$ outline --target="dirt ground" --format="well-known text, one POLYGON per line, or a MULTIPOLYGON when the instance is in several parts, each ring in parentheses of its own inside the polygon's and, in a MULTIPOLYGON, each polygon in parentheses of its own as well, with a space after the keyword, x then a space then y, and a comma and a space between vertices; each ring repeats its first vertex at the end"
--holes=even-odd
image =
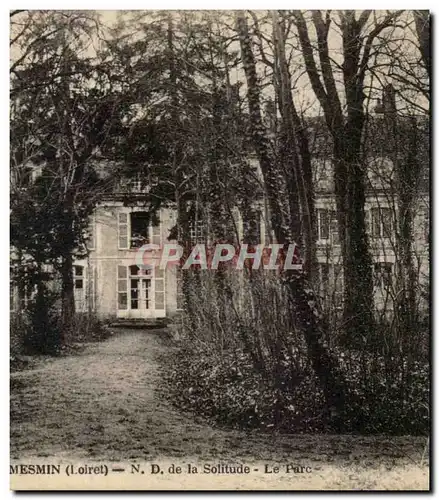
MULTIPOLYGON (((160 371, 157 359, 170 347, 164 331, 120 330, 105 342, 89 345, 77 355, 38 361, 33 368, 11 374, 11 459, 13 463, 45 459, 124 462, 203 463, 289 464, 305 465, 312 468, 312 482, 302 474, 292 485, 279 478, 275 487, 285 489, 427 489, 429 477, 425 438, 298 435, 285 435, 242 432, 216 428, 190 415, 181 413, 161 397, 157 389, 160 371)), ((269 488, 274 475, 253 477, 254 488, 269 488)))

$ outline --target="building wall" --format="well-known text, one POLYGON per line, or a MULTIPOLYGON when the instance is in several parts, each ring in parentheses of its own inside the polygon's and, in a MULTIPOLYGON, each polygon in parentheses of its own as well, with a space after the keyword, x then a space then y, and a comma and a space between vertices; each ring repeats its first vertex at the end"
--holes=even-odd
MULTIPOLYGON (((76 261, 75 265, 82 265, 86 270, 88 285, 88 300, 94 302, 93 308, 100 317, 118 317, 118 307, 118 266, 123 266, 127 269, 139 262, 139 253, 137 248, 121 249, 119 242, 119 213, 128 214, 145 210, 142 206, 126 207, 120 202, 109 202, 98 207, 93 218, 89 242, 90 253, 87 260, 76 261), (92 287, 90 287, 90 277, 92 281, 92 287)), ((176 269, 170 266, 163 272, 164 280, 165 316, 174 316, 177 310, 176 289, 176 269)), ((168 209, 161 209, 159 214, 160 222, 160 228, 159 235, 154 235, 154 242, 161 245, 167 242, 170 229, 175 223, 175 211, 168 209)), ((158 265, 160 255, 147 254, 158 265)), ((132 317, 128 313, 126 317, 132 317)), ((128 287, 130 281, 128 277, 128 287)))
MULTIPOLYGON (((77 304, 78 311, 91 307, 102 317, 118 317, 118 266, 127 267, 136 264, 138 249, 120 249, 120 226, 118 222, 120 215, 144 210, 142 206, 125 207, 122 202, 112 201, 98 206, 93 221, 93 229, 90 236, 90 253, 87 260, 75 263, 84 266, 87 283, 87 300, 77 304)), ((335 200, 330 183, 331 175, 325 175, 323 184, 316 183, 320 189, 316 196, 315 204, 318 224, 317 259, 321 266, 320 292, 324 294, 340 294, 340 284, 338 275, 342 267, 341 249, 337 236, 338 231, 336 221, 329 222, 325 235, 322 223, 322 213, 327 212, 327 216, 336 211, 335 200), (324 283, 325 278, 329 283, 324 283)), ((379 265, 389 264, 393 276, 398 265, 396 239, 394 230, 391 235, 384 234, 384 226, 377 232, 373 211, 379 209, 387 210, 391 214, 395 228, 397 217, 397 202, 395 194, 390 189, 384 190, 379 186, 375 191, 369 190, 366 200, 365 213, 372 259, 379 271, 379 265)), ((429 205, 428 194, 418 197, 415 209, 414 233, 415 241, 414 250, 415 264, 421 277, 421 282, 428 283, 429 273, 428 218, 429 205)), ((168 266, 164 273, 165 316, 172 317, 177 313, 179 305, 177 280, 178 266, 168 266)), ((169 242, 168 238, 170 230, 176 223, 176 213, 172 208, 160 209, 160 231, 151 237, 152 242, 162 245, 169 242)), ((269 216, 267 208, 263 202, 259 202, 261 243, 267 245, 274 239, 269 229, 269 216)), ((382 282, 377 282, 375 286, 376 304, 378 308, 388 307, 389 290, 383 288, 382 282)), ((236 210, 235 221, 242 238, 243 225, 236 210)))

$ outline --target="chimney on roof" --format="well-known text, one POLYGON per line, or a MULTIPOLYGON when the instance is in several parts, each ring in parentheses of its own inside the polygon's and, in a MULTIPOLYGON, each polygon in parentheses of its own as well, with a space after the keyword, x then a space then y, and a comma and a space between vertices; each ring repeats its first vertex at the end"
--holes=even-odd
POLYGON ((378 102, 374 109, 374 112, 377 114, 383 114, 384 112, 384 107, 381 99, 377 99, 378 102))
POLYGON ((393 85, 389 84, 383 88, 382 99, 378 99, 378 104, 374 109, 375 113, 380 114, 392 114, 396 113, 396 108, 395 91, 393 85))
POLYGON ((384 87, 383 92, 383 102, 384 112, 387 114, 392 114, 396 113, 396 108, 395 91, 393 85, 389 84, 384 87))

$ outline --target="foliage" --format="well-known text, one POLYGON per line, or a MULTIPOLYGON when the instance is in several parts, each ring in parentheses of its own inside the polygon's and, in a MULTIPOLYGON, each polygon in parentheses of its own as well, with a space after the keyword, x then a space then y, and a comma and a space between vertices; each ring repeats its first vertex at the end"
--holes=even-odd
POLYGON ((418 342, 421 315, 416 295, 421 279, 415 272, 413 231, 422 159, 428 149, 418 133, 418 120, 400 120, 400 110, 424 110, 429 91, 429 66, 427 14, 387 11, 239 12, 219 15, 205 12, 125 12, 104 36, 96 12, 14 11, 11 15, 12 32, 11 93, 11 240, 22 302, 25 288, 37 292, 26 311, 20 311, 13 323, 14 350, 19 348, 20 329, 26 350, 57 354, 66 344, 106 338, 111 333, 91 315, 75 315, 73 258, 87 255, 85 235, 89 216, 105 194, 122 180, 135 178, 150 189, 135 199, 154 215, 161 206, 176 206, 178 219, 170 237, 190 247, 190 229, 204 221, 208 240, 239 243, 237 211, 244 226, 243 240, 255 243, 256 200, 266 203, 267 240, 284 244, 299 242, 305 261, 305 273, 276 274, 182 271, 182 293, 184 300, 181 337, 185 344, 168 373, 178 403, 228 425, 299 432, 318 431, 421 433, 428 429, 428 383, 427 342, 418 342), (365 203, 370 188, 366 176, 367 157, 377 155, 383 141, 387 147, 379 154, 393 158, 398 177, 384 193, 399 214, 393 253, 399 267, 393 289, 385 283, 394 307, 382 312, 392 318, 380 324, 374 302, 373 263, 374 242, 368 236, 365 203), (326 300, 323 306, 318 295, 322 285, 317 270, 317 218, 314 203, 318 186, 311 172, 312 162, 324 156, 331 160, 337 224, 344 281, 341 304, 326 300), (61 291, 49 291, 48 283, 56 277, 42 272, 49 265, 62 279, 61 291), (325 138, 312 145, 313 126, 324 121, 325 138), (333 35, 339 44, 339 56, 331 58, 333 35), (374 101, 382 93, 384 102, 375 108, 374 101), (378 107, 381 120, 369 120, 378 107), (308 115, 323 111, 323 120, 308 115), (369 152, 369 141, 378 147, 369 152))
POLYGON ((296 379, 292 379, 288 361, 284 365, 282 371, 282 387, 276 388, 259 373, 255 371, 250 357, 243 352, 225 351, 221 359, 209 355, 200 350, 184 347, 175 354, 175 358, 166 367, 165 375, 172 390, 171 399, 181 408, 212 418, 222 424, 238 428, 249 428, 270 429, 291 432, 304 432, 323 431, 324 425, 321 415, 324 409, 323 397, 315 377, 309 368, 296 379))
MULTIPOLYGON (((250 358, 242 352, 225 351, 220 359, 199 347, 182 346, 165 362, 164 375, 167 386, 171 391, 168 396, 179 408, 210 419, 222 425, 237 428, 272 430, 291 433, 333 432, 331 417, 325 410, 323 394, 311 369, 307 366, 292 380, 290 366, 292 362, 286 355, 280 376, 282 383, 278 389, 259 372, 255 369, 250 358)), ((342 432, 367 434, 422 435, 429 433, 429 369, 427 363, 416 362, 409 373, 402 377, 402 370, 386 376, 385 362, 381 360, 378 367, 373 362, 364 367, 352 354, 338 350, 338 354, 343 361, 342 366, 349 388, 350 397, 341 416, 343 423, 342 432)))
POLYGON ((28 328, 24 328, 22 335, 23 341, 23 349, 26 354, 49 354, 54 355, 59 354, 61 347, 61 339, 59 318, 59 314, 55 307, 56 295, 43 286, 41 286, 36 295, 35 300, 31 301, 27 309, 27 314, 28 328))
POLYGON ((107 323, 97 318, 95 314, 91 313, 81 313, 77 312, 73 322, 73 327, 72 334, 68 340, 69 343, 76 342, 94 342, 106 340, 113 334, 107 323))

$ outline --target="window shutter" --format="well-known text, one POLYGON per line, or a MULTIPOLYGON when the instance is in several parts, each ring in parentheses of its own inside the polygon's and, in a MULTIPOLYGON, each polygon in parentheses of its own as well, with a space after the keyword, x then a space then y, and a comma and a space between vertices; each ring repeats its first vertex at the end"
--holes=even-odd
POLYGON ((153 225, 152 228, 152 243, 157 245, 161 245, 161 230, 160 223, 157 225, 153 225))
POLYGON ((128 214, 122 212, 118 214, 118 243, 119 249, 129 249, 129 243, 128 238, 129 234, 128 227, 128 214))
POLYGON ((126 266, 118 266, 118 278, 117 282, 118 300, 118 309, 123 310, 127 310, 127 300, 128 296, 127 294, 128 290, 127 283, 127 279, 128 275, 126 266))
POLYGON ((326 209, 318 209, 318 219, 319 235, 319 239, 321 240, 325 240, 329 238, 329 211, 326 209))
POLYGON ((165 278, 164 271, 156 267, 155 270, 155 309, 161 310, 165 310, 165 278))
POLYGON ((387 238, 391 238, 393 233, 393 217, 392 210, 389 208, 382 208, 381 211, 382 234, 382 237, 387 238))
POLYGON ((371 215, 370 217, 371 211, 366 209, 364 213, 365 215, 365 226, 366 232, 370 237, 371 233, 371 215))
POLYGON ((381 225, 379 208, 375 207, 371 209, 371 234, 373 238, 379 238, 381 233, 381 225))

